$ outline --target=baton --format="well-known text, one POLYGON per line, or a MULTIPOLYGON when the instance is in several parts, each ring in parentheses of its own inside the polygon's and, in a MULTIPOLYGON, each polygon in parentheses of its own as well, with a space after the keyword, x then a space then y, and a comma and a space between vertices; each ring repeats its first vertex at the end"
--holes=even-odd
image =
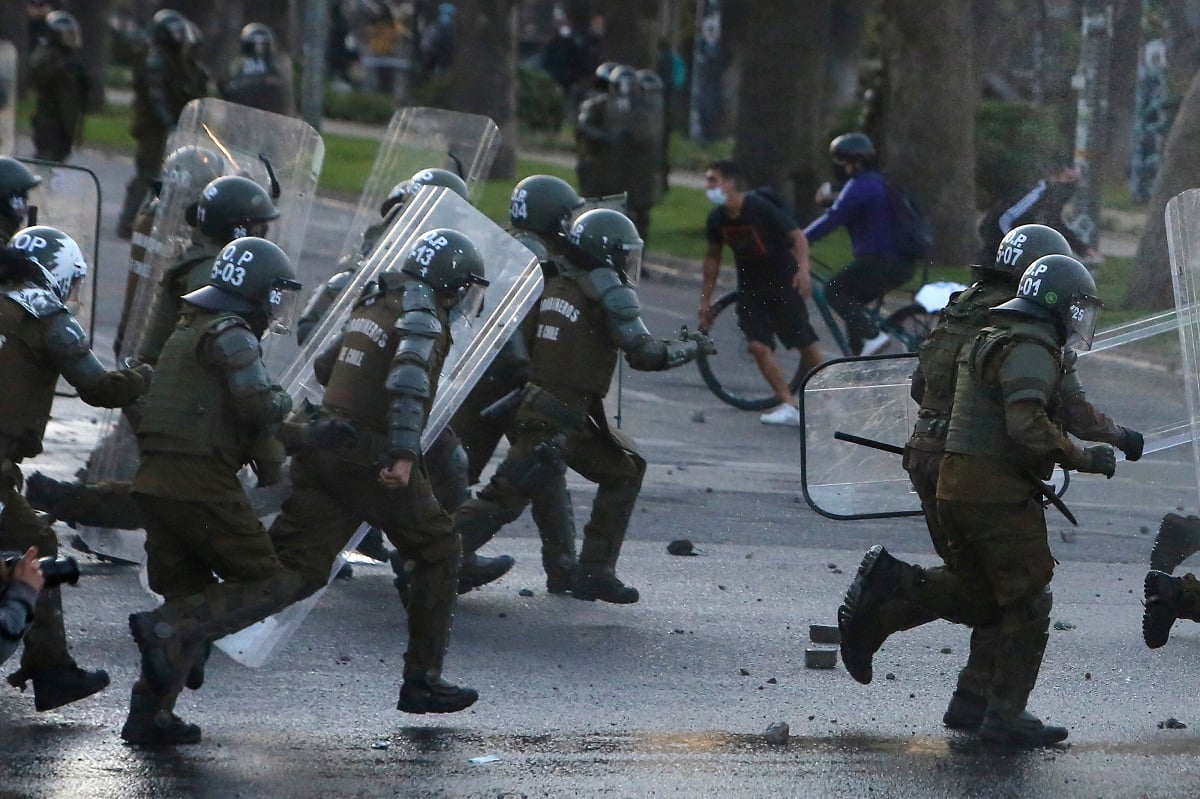
MULTIPOLYGON (((898 455, 903 455, 904 449, 898 446, 874 440, 835 430, 834 437, 835 439, 898 455)), ((1078 526, 1078 522, 1075 516, 1058 495, 1054 492, 1053 488, 1035 479, 1034 483, 1043 499, 1052 505, 1073 525, 1078 526)))

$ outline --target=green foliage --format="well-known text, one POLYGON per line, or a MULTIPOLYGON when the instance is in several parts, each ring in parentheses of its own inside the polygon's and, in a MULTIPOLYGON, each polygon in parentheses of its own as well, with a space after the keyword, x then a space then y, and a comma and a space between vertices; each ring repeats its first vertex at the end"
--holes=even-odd
POLYGON ((325 114, 329 117, 363 123, 387 125, 396 109, 395 101, 388 95, 379 93, 353 91, 347 92, 327 89, 324 95, 325 114))
POLYGON ((561 88, 545 70, 537 68, 521 65, 518 70, 517 115, 519 121, 527 130, 550 132, 561 130, 564 120, 564 100, 561 88))
POLYGON ((997 200, 1027 187, 1045 174, 1052 158, 1070 150, 1059 131, 1053 111, 1043 108, 1036 108, 1024 102, 992 101, 981 102, 976 118, 976 182, 980 207, 986 207, 997 200))

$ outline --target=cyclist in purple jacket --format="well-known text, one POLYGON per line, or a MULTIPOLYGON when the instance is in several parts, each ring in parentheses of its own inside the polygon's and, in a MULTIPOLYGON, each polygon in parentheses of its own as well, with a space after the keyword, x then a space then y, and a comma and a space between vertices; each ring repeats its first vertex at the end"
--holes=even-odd
POLYGON ((869 137, 862 133, 847 133, 834 139, 830 146, 836 182, 844 184, 837 198, 824 214, 803 231, 811 245, 840 227, 845 227, 851 239, 853 260, 826 284, 826 294, 829 304, 845 319, 851 351, 860 355, 873 355, 884 349, 890 340, 864 306, 908 281, 914 273, 914 263, 900 258, 897 253, 896 224, 883 175, 877 170, 875 148, 869 137))

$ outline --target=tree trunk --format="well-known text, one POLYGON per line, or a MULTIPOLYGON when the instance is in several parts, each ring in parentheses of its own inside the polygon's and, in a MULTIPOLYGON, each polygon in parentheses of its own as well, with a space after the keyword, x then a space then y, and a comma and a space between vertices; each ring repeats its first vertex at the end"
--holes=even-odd
POLYGON ((1167 202, 1180 192, 1200 185, 1200 72, 1197 72, 1175 118, 1165 144, 1162 162, 1158 171, 1135 258, 1135 264, 1124 299, 1124 307, 1141 310, 1173 307, 1173 293, 1169 268, 1164 215, 1167 202))
POLYGON ((868 17, 875 0, 833 0, 829 46, 830 53, 826 66, 826 93, 827 115, 856 102, 859 94, 860 64, 868 17))
POLYGON ((1117 0, 1114 10, 1114 37, 1110 57, 1108 103, 1109 134, 1104 161, 1100 166, 1102 182, 1119 182, 1128 175, 1131 154, 1134 105, 1139 48, 1142 37, 1141 24, 1142 0, 1117 0))
POLYGON ((656 64, 658 41, 666 35, 661 26, 665 13, 666 0, 608 0, 604 3, 605 15, 605 50, 607 59, 630 65, 638 69, 654 69, 656 64))
POLYGON ((516 99, 516 17, 517 0, 460 0, 455 20, 456 54, 450 73, 452 106, 455 110, 488 116, 496 122, 501 131, 501 145, 492 169, 491 178, 512 179, 515 175, 516 167, 515 144, 517 136, 516 99))
POLYGON ((825 172, 824 83, 820 80, 805 80, 805 76, 824 74, 831 18, 831 0, 808 0, 789 11, 788 24, 781 24, 776 4, 767 0, 746 0, 740 13, 727 16, 727 31, 740 55, 741 67, 736 103, 741 110, 736 119, 734 133, 734 158, 744 171, 750 186, 769 185, 782 192, 804 220, 814 215, 813 196, 825 172))
POLYGON ((188 4, 183 13, 200 27, 204 35, 204 41, 201 49, 202 59, 214 83, 224 78, 230 62, 237 53, 240 32, 245 15, 245 0, 216 0, 210 3, 188 4))
POLYGON ((962 77, 974 75, 973 66, 970 4, 955 0, 883 0, 885 46, 889 71, 886 171, 892 180, 913 196, 929 218, 937 234, 937 244, 930 258, 936 263, 969 264, 979 248, 975 230, 975 113, 979 97, 975 80, 962 77))

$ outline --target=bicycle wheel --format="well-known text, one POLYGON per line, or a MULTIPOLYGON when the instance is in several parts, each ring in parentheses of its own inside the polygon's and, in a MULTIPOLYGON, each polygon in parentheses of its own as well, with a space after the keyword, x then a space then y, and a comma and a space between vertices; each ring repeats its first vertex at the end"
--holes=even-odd
MULTIPOLYGON (((708 333, 716 345, 717 355, 698 355, 696 362, 702 379, 707 387, 721 400, 734 407, 744 410, 765 410, 777 406, 779 401, 766 382, 749 352, 746 340, 739 329, 736 311, 738 291, 731 291, 717 299, 712 305, 713 323, 708 333)), ((800 373, 800 357, 798 351, 777 348, 775 354, 783 373, 791 377, 789 384, 794 392, 805 375, 800 373)))
POLYGON ((915 303, 903 307, 890 314, 884 321, 882 327, 890 335, 901 343, 910 352, 916 352, 937 323, 939 316, 938 312, 930 312, 920 305, 915 303))

